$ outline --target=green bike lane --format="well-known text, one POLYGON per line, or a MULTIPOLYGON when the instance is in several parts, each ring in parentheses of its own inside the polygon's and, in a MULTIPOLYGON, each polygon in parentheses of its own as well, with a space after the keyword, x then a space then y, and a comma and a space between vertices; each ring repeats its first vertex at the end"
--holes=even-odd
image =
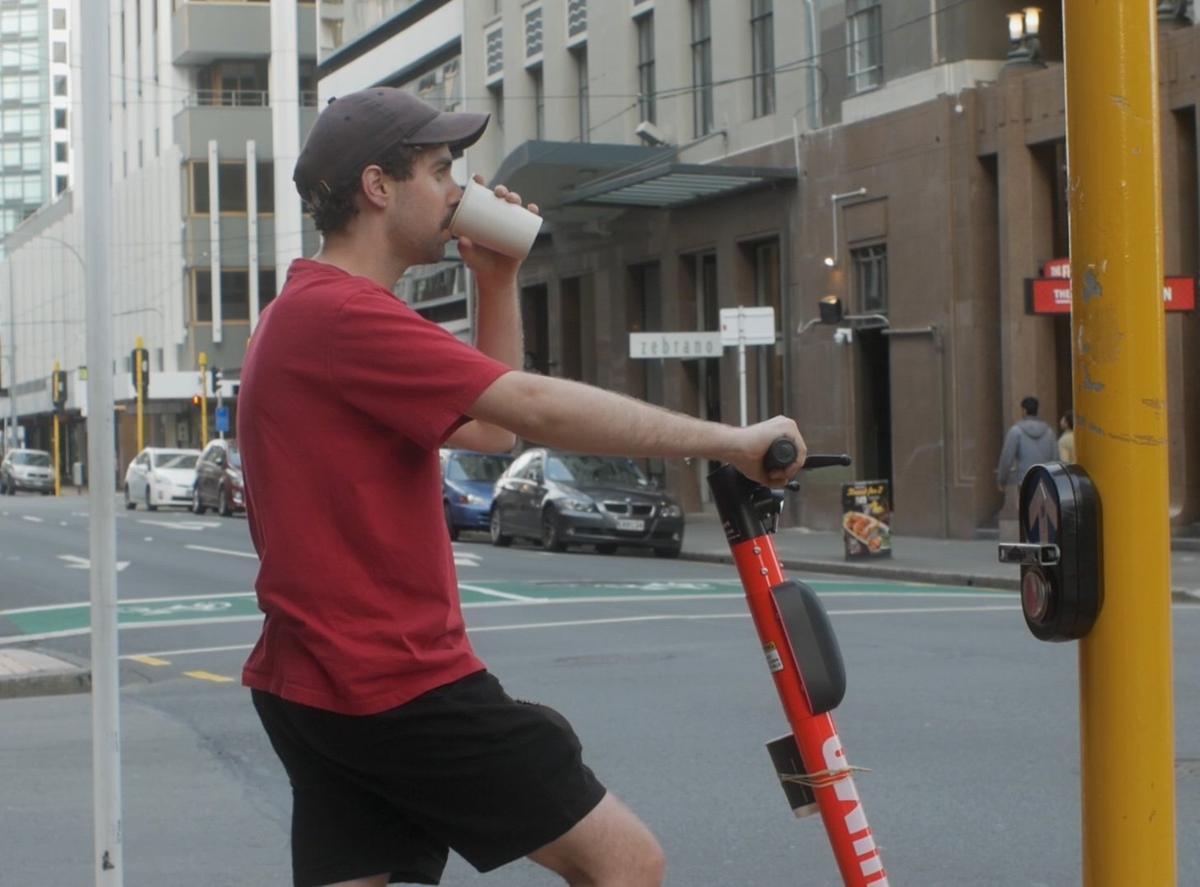
MULTIPOLYGON (((744 595, 738 579, 635 580, 518 580, 461 582, 459 588, 464 608, 553 604, 558 603, 604 603, 736 599, 744 595)), ((116 609, 119 629, 169 627, 255 621, 262 618, 253 591, 201 595, 148 597, 120 601, 116 609)), ((87 634, 90 629, 90 603, 21 607, 0 612, 0 645, 87 634)), ((814 579, 805 581, 825 598, 881 597, 892 598, 897 596, 997 598, 1005 595, 972 588, 870 580, 814 579)))

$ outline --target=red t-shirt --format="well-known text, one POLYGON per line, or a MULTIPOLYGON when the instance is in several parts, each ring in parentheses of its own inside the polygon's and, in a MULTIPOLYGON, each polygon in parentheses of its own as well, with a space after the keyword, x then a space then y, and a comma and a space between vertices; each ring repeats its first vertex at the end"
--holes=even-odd
POLYGON ((241 375, 237 422, 251 536, 261 562, 255 588, 265 617, 263 631, 243 670, 244 684, 310 706, 351 715, 375 714, 483 668, 469 644, 462 618, 450 540, 444 525, 438 447, 464 420, 464 412, 507 368, 423 318, 376 283, 322 262, 295 260, 281 295, 265 310, 249 344, 241 375))

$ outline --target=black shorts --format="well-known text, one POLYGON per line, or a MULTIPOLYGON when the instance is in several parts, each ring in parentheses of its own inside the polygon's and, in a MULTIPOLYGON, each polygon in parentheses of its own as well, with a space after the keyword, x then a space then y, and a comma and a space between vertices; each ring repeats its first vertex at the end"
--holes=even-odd
POLYGON ((252 691, 254 704, 275 750, 285 766, 293 789, 292 850, 295 887, 312 887, 390 871, 392 883, 438 884, 450 847, 483 872, 528 855, 566 833, 599 803, 606 791, 582 760, 580 742, 564 717, 549 707, 510 699, 496 678, 482 670, 394 709, 373 716, 347 716, 293 703, 260 691, 252 691))

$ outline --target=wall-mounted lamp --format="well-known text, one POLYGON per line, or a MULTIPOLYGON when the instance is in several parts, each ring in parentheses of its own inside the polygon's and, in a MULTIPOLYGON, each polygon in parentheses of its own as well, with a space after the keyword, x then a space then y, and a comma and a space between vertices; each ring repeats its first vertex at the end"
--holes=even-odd
POLYGON ((860 197, 867 194, 867 189, 863 187, 854 191, 831 195, 832 224, 833 236, 833 250, 831 255, 825 257, 823 261, 826 267, 833 268, 838 264, 838 203, 843 200, 855 197, 860 197))
POLYGON ((1037 7, 1025 7, 1022 11, 1007 14, 1009 35, 1011 46, 1007 56, 1008 64, 1028 64, 1044 66, 1039 38, 1041 9, 1037 7))
MULTIPOLYGON (((802 323, 797 330, 797 334, 802 334, 816 324, 837 326, 848 331, 852 329, 882 329, 886 331, 891 325, 886 315, 878 313, 864 314, 845 314, 842 299, 835 295, 827 295, 818 301, 818 316, 802 323)), ((853 338, 848 335, 837 335, 834 340, 840 344, 849 343, 853 338)))

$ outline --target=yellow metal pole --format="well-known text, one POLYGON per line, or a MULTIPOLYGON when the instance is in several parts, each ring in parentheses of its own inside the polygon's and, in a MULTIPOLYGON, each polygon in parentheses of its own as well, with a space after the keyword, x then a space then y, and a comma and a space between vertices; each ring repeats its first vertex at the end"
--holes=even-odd
POLYGON ((137 450, 139 454, 144 447, 144 438, 143 423, 144 419, 143 380, 143 370, 141 354, 144 344, 142 336, 138 336, 135 340, 136 408, 136 424, 137 450))
MULTIPOLYGON (((59 409, 56 402, 53 417, 53 439, 54 461, 54 495, 57 497, 61 495, 61 476, 60 431, 59 409)), ((55 360, 53 369, 52 386, 56 386, 60 369, 60 362, 55 360)))
POLYGON ((206 352, 200 352, 199 356, 200 376, 200 391, 201 403, 200 407, 201 427, 201 436, 200 447, 202 448, 206 445, 208 440, 207 425, 207 365, 208 361, 206 352))
POLYGON ((1064 0, 1074 390, 1078 459, 1094 480, 1102 501, 1104 603, 1095 628, 1080 644, 1083 881, 1084 887, 1172 887, 1176 878, 1168 476, 1156 6, 1152 0, 1097 5, 1093 0, 1064 0))

